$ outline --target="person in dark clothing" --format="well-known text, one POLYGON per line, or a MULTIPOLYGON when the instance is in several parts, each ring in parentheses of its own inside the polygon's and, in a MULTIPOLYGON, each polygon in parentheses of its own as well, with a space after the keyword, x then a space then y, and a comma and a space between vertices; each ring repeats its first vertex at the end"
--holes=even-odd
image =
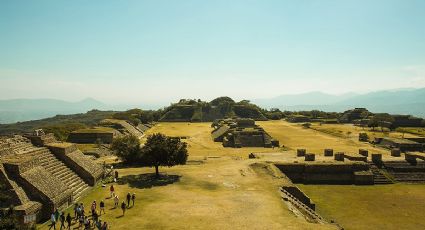
POLYGON ((118 180, 119 174, 117 170, 115 170, 115 179, 118 180))
POLYGON ((104 214, 106 214, 105 209, 105 204, 103 200, 102 200, 99 205, 100 209, 100 213, 99 213, 101 216, 102 212, 102 210, 104 214))
POLYGON ((60 229, 65 228, 65 217, 64 212, 62 212, 59 218, 60 222, 61 222, 60 229))
POLYGON ((129 207, 130 206, 131 196, 130 192, 129 192, 126 197, 127 203, 127 207, 129 207))
POLYGON ((68 213, 66 217, 66 221, 68 226, 66 227, 69 229, 71 229, 71 225, 72 219, 70 213, 68 213))
POLYGON ((135 193, 133 193, 131 198, 132 200, 132 206, 134 206, 136 197, 135 193))
POLYGON ((124 216, 126 208, 126 205, 124 201, 123 201, 121 205, 121 208, 123 212, 123 216, 124 216))

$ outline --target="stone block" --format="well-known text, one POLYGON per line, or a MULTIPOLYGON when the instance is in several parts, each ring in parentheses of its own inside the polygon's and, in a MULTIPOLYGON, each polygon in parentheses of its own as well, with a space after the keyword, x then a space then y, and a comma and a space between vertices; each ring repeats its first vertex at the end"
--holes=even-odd
POLYGON ((382 154, 373 154, 371 155, 372 157, 372 162, 380 164, 381 162, 382 164, 382 154))
POLYGON ((333 156, 333 149, 325 149, 324 152, 324 156, 333 156))
POLYGON ((305 161, 315 161, 315 154, 313 153, 307 153, 309 154, 305 154, 305 161))
POLYGON ((363 156, 368 157, 368 150, 364 149, 359 149, 359 154, 363 156))
POLYGON ((336 154, 335 152, 334 159, 337 161, 344 161, 344 152, 337 152, 336 154))
POLYGON ((297 157, 300 157, 305 156, 306 152, 306 149, 297 149, 297 157))
POLYGON ((391 149, 391 156, 396 157, 400 157, 401 156, 401 152, 400 149, 396 148, 392 148, 394 149, 391 149))

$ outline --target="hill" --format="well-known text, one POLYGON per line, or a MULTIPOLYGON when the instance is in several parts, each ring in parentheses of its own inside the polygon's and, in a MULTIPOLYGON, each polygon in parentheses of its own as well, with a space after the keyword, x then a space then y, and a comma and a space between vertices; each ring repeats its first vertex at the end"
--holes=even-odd
POLYGON ((32 120, 41 119, 54 116, 58 114, 66 115, 70 114, 81 113, 86 112, 93 109, 101 109, 105 110, 107 106, 101 102, 91 98, 88 98, 81 101, 75 102, 70 102, 61 100, 51 99, 22 99, 0 100, 0 124, 5 124, 23 121, 27 121, 32 120))
POLYGON ((418 89, 401 89, 380 91, 363 94, 354 94, 334 95, 316 92, 294 95, 283 95, 278 97, 267 99, 258 99, 253 101, 260 106, 268 108, 276 107, 285 110, 295 111, 296 110, 312 110, 316 109, 326 111, 330 111, 341 112, 354 107, 365 107, 372 112, 379 113, 402 114, 409 114, 421 117, 425 117, 425 92, 425 88, 418 89))
POLYGON ((101 121, 107 118, 111 118, 115 112, 111 111, 106 111, 92 110, 86 113, 67 115, 57 115, 53 117, 39 120, 28 121, 24 122, 20 122, 12 124, 0 124, 0 135, 11 134, 16 134, 20 133, 31 132, 36 129, 41 128, 51 131, 61 129, 59 130, 73 131, 73 129, 77 129, 82 128, 86 126, 93 126, 97 124, 101 121))
POLYGON ((160 121, 188 121, 192 122, 211 121, 222 118, 235 116, 243 118, 251 118, 257 120, 267 120, 267 119, 259 107, 247 101, 236 102, 232 99, 228 97, 219 97, 210 102, 206 102, 199 100, 183 99, 176 103, 164 109, 163 114, 160 119, 160 121))

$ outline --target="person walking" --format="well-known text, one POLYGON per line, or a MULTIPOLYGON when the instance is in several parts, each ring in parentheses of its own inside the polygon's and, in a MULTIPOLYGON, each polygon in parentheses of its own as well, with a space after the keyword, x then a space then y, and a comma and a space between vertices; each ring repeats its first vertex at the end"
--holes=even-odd
POLYGON ((62 230, 62 227, 65 228, 65 216, 63 211, 60 215, 59 219, 61 224, 60 226, 60 230, 62 230))
POLYGON ((121 203, 121 207, 123 214, 122 215, 124 216, 126 208, 126 205, 124 201, 121 203))
POLYGON ((97 207, 97 205, 96 200, 94 201, 93 202, 91 206, 91 212, 92 214, 96 211, 97 207))
POLYGON ((68 226, 66 227, 69 229, 71 229, 71 225, 72 219, 70 213, 68 213, 66 217, 66 221, 68 226))
POLYGON ((136 197, 135 193, 133 193, 131 198, 132 200, 132 206, 134 206, 136 197))
POLYGON ((117 208, 119 204, 119 199, 118 195, 115 195, 114 202, 114 208, 117 208))
POLYGON ((104 222, 101 229, 104 230, 108 230, 109 229, 108 226, 107 222, 104 222))
POLYGON ((59 221, 60 213, 58 209, 55 209, 54 215, 55 213, 55 219, 57 223, 59 221))
POLYGON ((130 192, 128 192, 126 197, 127 203, 127 207, 130 207, 131 196, 130 192))
POLYGON ((112 184, 110 187, 110 196, 111 198, 114 197, 115 191, 114 187, 112 184))
POLYGON ((51 219, 51 224, 49 228, 49 230, 53 227, 55 230, 56 230, 56 224, 55 213, 53 213, 52 212, 51 217, 50 221, 51 219))
POLYGON ((105 204, 103 200, 102 199, 99 205, 100 209, 100 215, 102 214, 102 210, 104 214, 106 214, 105 211, 105 204))
POLYGON ((74 205, 74 218, 77 219, 78 219, 78 211, 79 205, 80 204, 76 203, 74 205))

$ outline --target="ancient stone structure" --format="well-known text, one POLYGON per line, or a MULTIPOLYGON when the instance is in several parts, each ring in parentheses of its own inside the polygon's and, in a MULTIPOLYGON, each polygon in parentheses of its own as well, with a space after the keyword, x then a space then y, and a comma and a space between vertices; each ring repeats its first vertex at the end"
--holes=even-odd
POLYGON ((424 126, 423 119, 421 118, 414 117, 410 115, 392 115, 392 116, 394 120, 391 125, 395 128, 400 127, 422 127, 424 126))
POLYGON ((368 150, 364 149, 359 149, 359 154, 363 156, 368 157, 368 150))
POLYGON ((372 162, 374 162, 376 164, 381 164, 382 162, 382 154, 371 154, 372 162))
POLYGON ((367 133, 359 133, 359 141, 364 142, 368 142, 369 141, 369 137, 368 137, 367 133))
POLYGON ((352 123, 356 121, 357 120, 359 120, 367 118, 370 113, 367 109, 363 108, 356 108, 354 109, 345 111, 342 116, 338 118, 338 121, 341 123, 352 123))
POLYGON ((309 117, 302 115, 293 115, 289 116, 286 120, 289 122, 296 123, 308 122, 311 122, 311 119, 309 117))
POLYGON ((313 153, 309 153, 305 154, 305 161, 315 161, 315 154, 313 153))
POLYGON ((374 143, 386 148, 391 149, 396 148, 401 149, 399 150, 403 152, 408 151, 423 151, 425 146, 421 143, 416 142, 408 139, 396 138, 389 137, 385 137, 383 138, 375 138, 374 143))
POLYGON ((316 184, 373 184, 373 175, 367 163, 360 162, 340 163, 342 162, 334 163, 333 162, 327 163, 306 162, 304 163, 275 163, 276 167, 280 169, 293 183, 316 184))
POLYGON ((392 148, 394 149, 391 149, 391 156, 396 157, 400 157, 401 156, 401 152, 400 149, 396 148, 392 148))
POLYGON ((78 130, 69 134, 67 141, 74 143, 87 144, 92 144, 100 141, 101 143, 108 144, 112 143, 114 137, 114 133, 112 132, 96 131, 88 132, 84 130, 78 130))
POLYGON ((325 149, 324 152, 324 156, 333 156, 333 149, 325 149))
POLYGON ((240 118, 236 119, 228 119, 218 120, 213 122, 212 126, 214 129, 212 132, 212 137, 214 141, 218 142, 222 142, 224 147, 234 147, 238 148, 243 147, 264 147, 268 148, 275 147, 279 147, 279 141, 274 139, 262 128, 255 124, 255 121, 252 119, 245 119, 240 118))
POLYGON ((31 134, 27 135, 28 138, 20 136, 9 137, 0 139, 0 182, 6 185, 7 190, 6 192, 11 198, 8 203, 4 204, 0 208, 6 208, 10 205, 15 205, 20 222, 37 221, 41 219, 49 218, 49 214, 55 209, 64 209, 80 198, 81 196, 103 176, 103 167, 95 163, 88 157, 84 155, 78 150, 74 144, 68 143, 58 143, 51 134, 44 134, 39 130, 31 134))
POLYGON ((297 157, 300 157, 305 156, 306 152, 306 149, 297 149, 297 157))
POLYGON ((335 152, 334 159, 337 161, 344 161, 344 157, 345 153, 341 152, 337 152, 336 154, 335 152))

